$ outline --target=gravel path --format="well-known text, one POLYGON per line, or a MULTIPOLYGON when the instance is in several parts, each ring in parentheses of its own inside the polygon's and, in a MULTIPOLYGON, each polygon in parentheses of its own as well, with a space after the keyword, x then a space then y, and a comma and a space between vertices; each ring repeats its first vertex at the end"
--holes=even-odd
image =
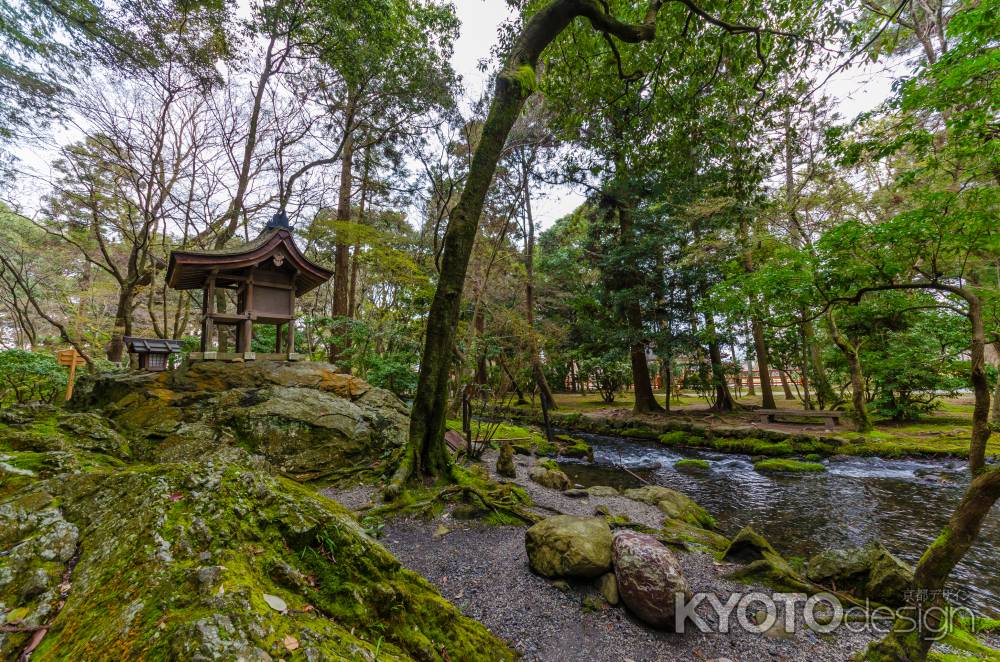
MULTIPOLYGON (((643 662, 729 659, 735 662, 764 662, 779 661, 842 662, 866 644, 869 638, 846 633, 832 637, 818 636, 807 630, 789 640, 744 631, 736 626, 729 634, 702 634, 692 629, 683 634, 655 631, 634 620, 624 608, 604 606, 598 591, 590 582, 575 582, 564 591, 529 570, 522 527, 498 527, 461 523, 445 518, 430 522, 398 519, 387 523, 382 541, 405 565, 424 576, 465 613, 510 642, 529 661, 564 662, 623 661, 643 662), (442 524, 451 529, 447 534, 435 536, 436 529, 442 524), (603 606, 593 609, 584 602, 603 606)), ((721 568, 706 554, 680 554, 679 559, 692 590, 713 592, 724 602, 730 593, 752 590, 721 578, 721 568)), ((699 613, 711 620, 708 611, 699 607, 699 613)))
MULTIPOLYGON (((775 629, 765 634, 743 631, 731 617, 733 627, 729 633, 702 634, 692 627, 684 634, 656 631, 635 620, 624 608, 607 606, 593 582, 552 582, 530 572, 524 544, 524 527, 492 526, 457 520, 446 513, 431 521, 397 518, 386 522, 381 541, 406 566, 430 580, 449 601, 508 641, 530 662, 648 662, 729 660, 733 662, 843 662, 870 640, 868 636, 853 634, 842 629, 833 635, 818 635, 802 627, 793 635, 775 629)), ((596 506, 606 506, 610 512, 652 526, 658 526, 663 517, 656 508, 620 496, 572 498, 529 481, 526 474, 532 458, 515 457, 518 475, 516 481, 530 493, 538 513, 548 516, 556 513, 592 515, 596 506)), ((730 582, 721 576, 732 566, 717 563, 709 554, 682 553, 677 555, 692 591, 713 593, 724 603, 729 594, 770 590, 730 582)), ((342 492, 327 489, 324 493, 355 509, 369 499, 371 488, 355 488, 342 492)), ((704 603, 697 611, 711 623, 715 618, 704 603)), ((487 456, 485 464, 492 468, 495 459, 487 456)), ((480 660, 492 659, 485 650, 480 660)))

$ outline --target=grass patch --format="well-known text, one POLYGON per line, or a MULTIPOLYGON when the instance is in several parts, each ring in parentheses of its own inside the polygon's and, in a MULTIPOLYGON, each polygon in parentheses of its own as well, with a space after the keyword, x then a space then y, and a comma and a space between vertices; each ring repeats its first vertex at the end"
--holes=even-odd
POLYGON ((620 436, 628 438, 633 438, 653 440, 659 439, 660 434, 653 430, 644 428, 629 427, 631 428, 626 428, 620 432, 620 436))
POLYGON ((758 461, 754 465, 754 469, 759 472, 822 472, 826 471, 826 467, 822 464, 814 462, 808 462, 785 458, 775 458, 758 461))
POLYGON ((701 437, 682 431, 672 431, 659 435, 658 440, 660 443, 668 446, 693 445, 701 445, 705 440, 701 437))

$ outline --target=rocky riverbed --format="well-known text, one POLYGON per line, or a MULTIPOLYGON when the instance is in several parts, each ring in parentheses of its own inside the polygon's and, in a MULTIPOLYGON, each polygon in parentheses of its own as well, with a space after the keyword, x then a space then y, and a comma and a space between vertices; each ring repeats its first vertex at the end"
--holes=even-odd
MULTIPOLYGON (((727 633, 704 634, 691 630, 682 634, 653 629, 637 620, 625 608, 608 606, 596 582, 581 580, 548 580, 530 571, 523 526, 493 526, 457 519, 446 513, 431 520, 400 518, 386 520, 381 541, 406 566, 422 575, 466 614, 509 642, 527 660, 540 662, 630 660, 637 662, 729 659, 734 662, 793 661, 803 660, 841 662, 864 647, 872 637, 843 630, 821 636, 804 628, 792 634, 777 628, 763 634, 734 627, 727 633)), ((597 511, 651 527, 659 527, 665 515, 658 507, 607 490, 582 496, 541 486, 528 478, 534 459, 516 455, 516 483, 529 493, 539 516, 562 514, 592 516, 597 511)), ((685 552, 677 556, 692 591, 713 593, 724 602, 731 594, 758 591, 769 593, 774 589, 740 583, 723 577, 735 567, 718 561, 708 552, 685 552)), ((375 494, 371 487, 328 491, 327 495, 362 509, 375 494)), ((484 465, 492 468, 495 458, 488 453, 484 465)), ((708 608, 698 611, 711 621, 708 608)))

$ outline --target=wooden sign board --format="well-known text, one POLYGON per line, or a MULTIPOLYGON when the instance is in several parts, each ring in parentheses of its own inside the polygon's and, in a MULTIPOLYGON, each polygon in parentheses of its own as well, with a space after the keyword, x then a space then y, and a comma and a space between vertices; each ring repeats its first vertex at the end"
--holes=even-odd
POLYGON ((74 347, 69 349, 61 350, 57 352, 57 361, 60 366, 77 366, 82 365, 86 362, 74 347))
POLYGON ((65 400, 69 401, 72 396, 75 377, 75 371, 76 367, 85 363, 84 358, 79 354, 75 348, 64 349, 57 352, 57 363, 62 366, 69 366, 69 373, 65 400))

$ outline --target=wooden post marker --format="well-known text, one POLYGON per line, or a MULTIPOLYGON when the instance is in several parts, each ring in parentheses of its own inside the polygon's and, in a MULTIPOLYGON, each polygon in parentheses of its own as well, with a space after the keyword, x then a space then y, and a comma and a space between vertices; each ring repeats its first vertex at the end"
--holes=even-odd
POLYGON ((67 402, 71 399, 73 391, 75 376, 75 369, 77 365, 82 365, 86 362, 74 347, 67 349, 57 351, 57 361, 60 366, 69 366, 69 372, 67 388, 65 399, 67 402))

